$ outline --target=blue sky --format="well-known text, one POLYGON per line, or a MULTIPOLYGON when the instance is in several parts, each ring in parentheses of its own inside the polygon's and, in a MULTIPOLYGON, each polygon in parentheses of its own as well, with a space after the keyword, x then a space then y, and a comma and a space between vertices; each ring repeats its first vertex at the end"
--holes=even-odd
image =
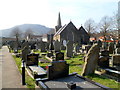
POLYGON ((0 3, 0 13, 0 30, 12 27, 16 25, 25 24, 39 24, 44 25, 49 27, 54 28, 57 23, 58 16, 58 12, 60 12, 61 13, 62 25, 69 23, 70 20, 74 23, 77 28, 81 26, 81 23, 83 26, 86 20, 92 18, 97 24, 103 16, 113 16, 116 11, 117 13, 118 7, 118 1, 120 0, 1 0, 0 3))

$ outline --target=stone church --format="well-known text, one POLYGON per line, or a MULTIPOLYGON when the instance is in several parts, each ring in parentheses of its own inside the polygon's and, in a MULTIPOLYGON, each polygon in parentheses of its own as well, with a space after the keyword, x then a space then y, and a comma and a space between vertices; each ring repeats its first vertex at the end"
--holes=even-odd
POLYGON ((57 41, 55 40, 57 40, 63 43, 63 41, 67 41, 65 42, 69 41, 73 41, 75 43, 83 44, 87 44, 89 41, 90 36, 88 34, 83 27, 82 25, 78 30, 72 22, 71 20, 68 24, 66 24, 63 26, 62 27, 60 14, 59 12, 58 19, 57 26, 55 26, 55 33, 53 37, 53 40, 57 41))

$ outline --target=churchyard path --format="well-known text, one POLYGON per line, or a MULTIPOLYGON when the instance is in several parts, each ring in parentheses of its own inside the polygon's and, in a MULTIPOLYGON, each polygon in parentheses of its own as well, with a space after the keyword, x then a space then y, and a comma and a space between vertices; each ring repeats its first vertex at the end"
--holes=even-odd
POLYGON ((13 58, 11 53, 9 53, 9 50, 7 46, 3 46, 1 50, 0 51, 0 71, 1 69, 0 74, 0 90, 2 86, 2 88, 27 88, 24 86, 22 86, 21 76, 20 72, 19 72, 16 64, 14 60, 14 58, 13 58))

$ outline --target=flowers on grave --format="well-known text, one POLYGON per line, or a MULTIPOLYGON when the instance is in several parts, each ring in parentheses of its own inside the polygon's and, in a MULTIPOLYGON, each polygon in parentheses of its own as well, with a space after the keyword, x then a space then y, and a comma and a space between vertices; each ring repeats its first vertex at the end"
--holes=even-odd
POLYGON ((48 68, 48 66, 46 66, 46 71, 48 68))
POLYGON ((37 71, 32 72, 35 74, 33 75, 37 75, 37 71))

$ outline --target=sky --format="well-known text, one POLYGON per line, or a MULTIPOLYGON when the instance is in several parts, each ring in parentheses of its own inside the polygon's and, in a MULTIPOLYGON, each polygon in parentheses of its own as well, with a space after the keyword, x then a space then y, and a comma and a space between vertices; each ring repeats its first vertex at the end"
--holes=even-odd
POLYGON ((118 8, 118 1, 120 0, 0 0, 0 30, 10 28, 17 25, 26 24, 39 24, 44 25, 48 27, 53 28, 57 25, 58 13, 60 12, 61 17, 62 25, 69 23, 71 20, 77 28, 81 26, 82 25, 84 25, 85 21, 91 18, 92 19, 97 23, 101 20, 102 17, 107 16, 112 16, 117 12, 118 8))

